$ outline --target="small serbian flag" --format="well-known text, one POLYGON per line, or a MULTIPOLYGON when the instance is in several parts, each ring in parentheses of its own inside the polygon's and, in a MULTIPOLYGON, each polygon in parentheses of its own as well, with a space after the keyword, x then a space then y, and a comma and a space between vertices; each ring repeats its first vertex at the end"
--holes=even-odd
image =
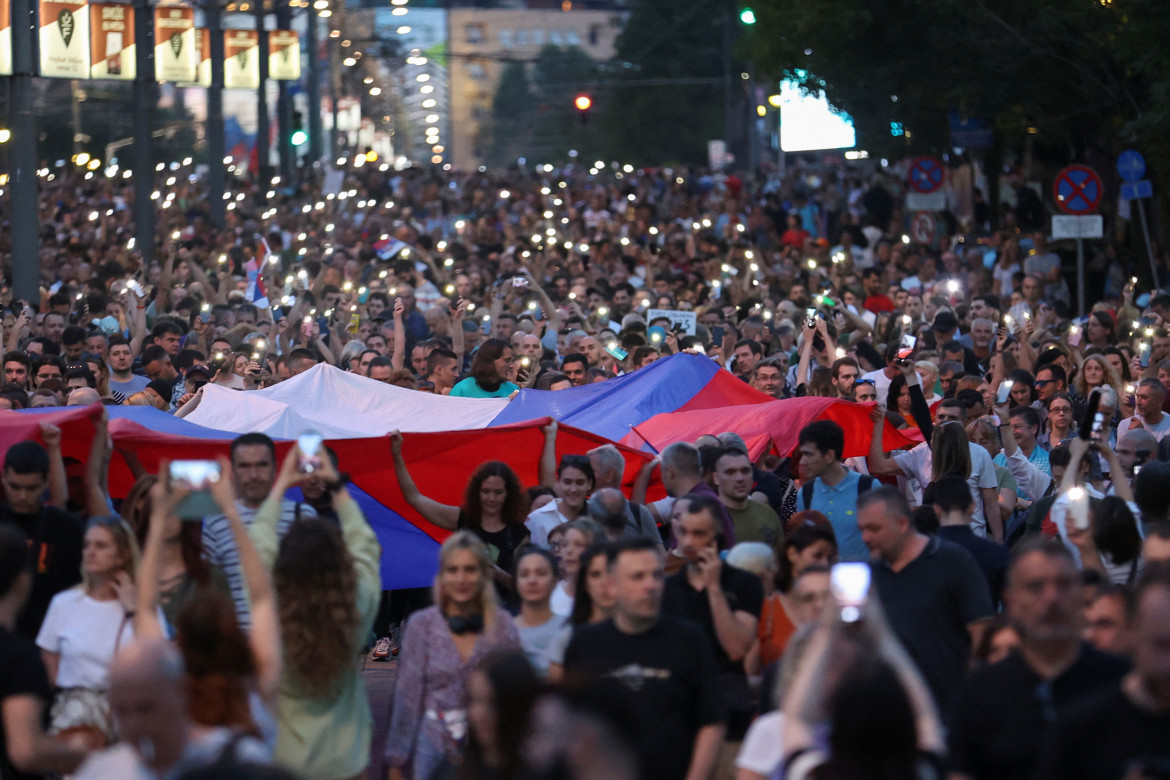
POLYGON ((244 265, 247 276, 247 287, 246 296, 254 305, 267 308, 269 305, 263 275, 264 264, 273 256, 265 239, 261 235, 257 240, 253 258, 244 265))
POLYGON ((372 247, 379 258, 383 260, 390 260, 404 250, 410 248, 409 244, 397 239, 386 238, 372 244, 372 247))

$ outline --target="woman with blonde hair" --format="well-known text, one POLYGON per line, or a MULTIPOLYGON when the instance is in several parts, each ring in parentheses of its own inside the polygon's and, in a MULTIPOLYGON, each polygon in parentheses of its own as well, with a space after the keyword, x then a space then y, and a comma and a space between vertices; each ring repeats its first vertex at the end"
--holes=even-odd
POLYGON ((1123 397, 1122 390, 1122 379, 1110 361, 1103 354, 1096 353, 1086 355, 1072 383, 1077 397, 1081 399, 1088 399, 1092 391, 1106 385, 1110 386, 1118 397, 1123 397))
POLYGON ((166 412, 170 406, 155 392, 149 389, 135 393, 128 397, 123 401, 123 405, 149 406, 166 412))
POLYGON ((390 729, 385 754, 390 780, 427 779, 448 764, 457 764, 466 732, 466 683, 469 673, 484 656, 495 650, 521 647, 518 631, 507 613, 497 605, 492 579, 492 566, 486 545, 471 531, 458 531, 448 538, 439 550, 439 570, 434 583, 434 606, 413 614, 404 631, 403 652, 398 670, 390 729))
POLYGON ((102 747, 115 739, 115 733, 108 700, 109 668, 118 650, 134 640, 136 607, 135 573, 140 552, 132 530, 118 516, 103 516, 90 519, 84 537, 82 560, 82 583, 53 597, 36 639, 51 683, 57 689, 50 715, 50 733, 60 735, 80 734, 86 737, 92 747, 102 747))

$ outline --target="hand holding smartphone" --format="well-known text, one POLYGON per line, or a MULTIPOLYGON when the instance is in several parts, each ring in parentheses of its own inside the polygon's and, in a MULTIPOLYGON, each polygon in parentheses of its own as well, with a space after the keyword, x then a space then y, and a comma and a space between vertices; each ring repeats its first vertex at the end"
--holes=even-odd
POLYGON ((170 462, 167 475, 168 484, 172 489, 176 488, 191 491, 181 499, 175 510, 176 515, 183 520, 200 520, 206 516, 218 514, 219 510, 209 490, 211 484, 219 480, 221 476, 220 463, 212 460, 176 460, 170 462))
POLYGON ((297 446, 299 451, 298 462, 298 470, 307 474, 311 474, 320 469, 322 462, 319 454, 323 443, 323 435, 316 431, 306 431, 297 436, 297 446))
POLYGON ((857 623, 862 617, 861 610, 868 600, 868 595, 871 583, 871 571, 868 564, 857 562, 836 563, 831 570, 830 590, 838 608, 840 618, 844 623, 857 623))

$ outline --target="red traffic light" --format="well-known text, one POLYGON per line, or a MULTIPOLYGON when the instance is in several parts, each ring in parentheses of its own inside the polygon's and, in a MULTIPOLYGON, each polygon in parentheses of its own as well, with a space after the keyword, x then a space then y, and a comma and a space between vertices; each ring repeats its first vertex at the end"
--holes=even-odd
POLYGON ((583 112, 591 109, 592 101, 588 95, 582 94, 575 97, 574 104, 578 110, 583 112))

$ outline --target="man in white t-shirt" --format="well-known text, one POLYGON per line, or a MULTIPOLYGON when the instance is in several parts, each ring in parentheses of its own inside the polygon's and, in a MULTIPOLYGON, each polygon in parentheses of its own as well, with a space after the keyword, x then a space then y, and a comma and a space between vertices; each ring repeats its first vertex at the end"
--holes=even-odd
POLYGON ((1141 381, 1134 394, 1135 415, 1120 422, 1117 428, 1117 441, 1121 440, 1129 430, 1139 428, 1146 430, 1159 442, 1170 432, 1170 416, 1162 412, 1166 389, 1160 381, 1154 378, 1148 378, 1141 381))

